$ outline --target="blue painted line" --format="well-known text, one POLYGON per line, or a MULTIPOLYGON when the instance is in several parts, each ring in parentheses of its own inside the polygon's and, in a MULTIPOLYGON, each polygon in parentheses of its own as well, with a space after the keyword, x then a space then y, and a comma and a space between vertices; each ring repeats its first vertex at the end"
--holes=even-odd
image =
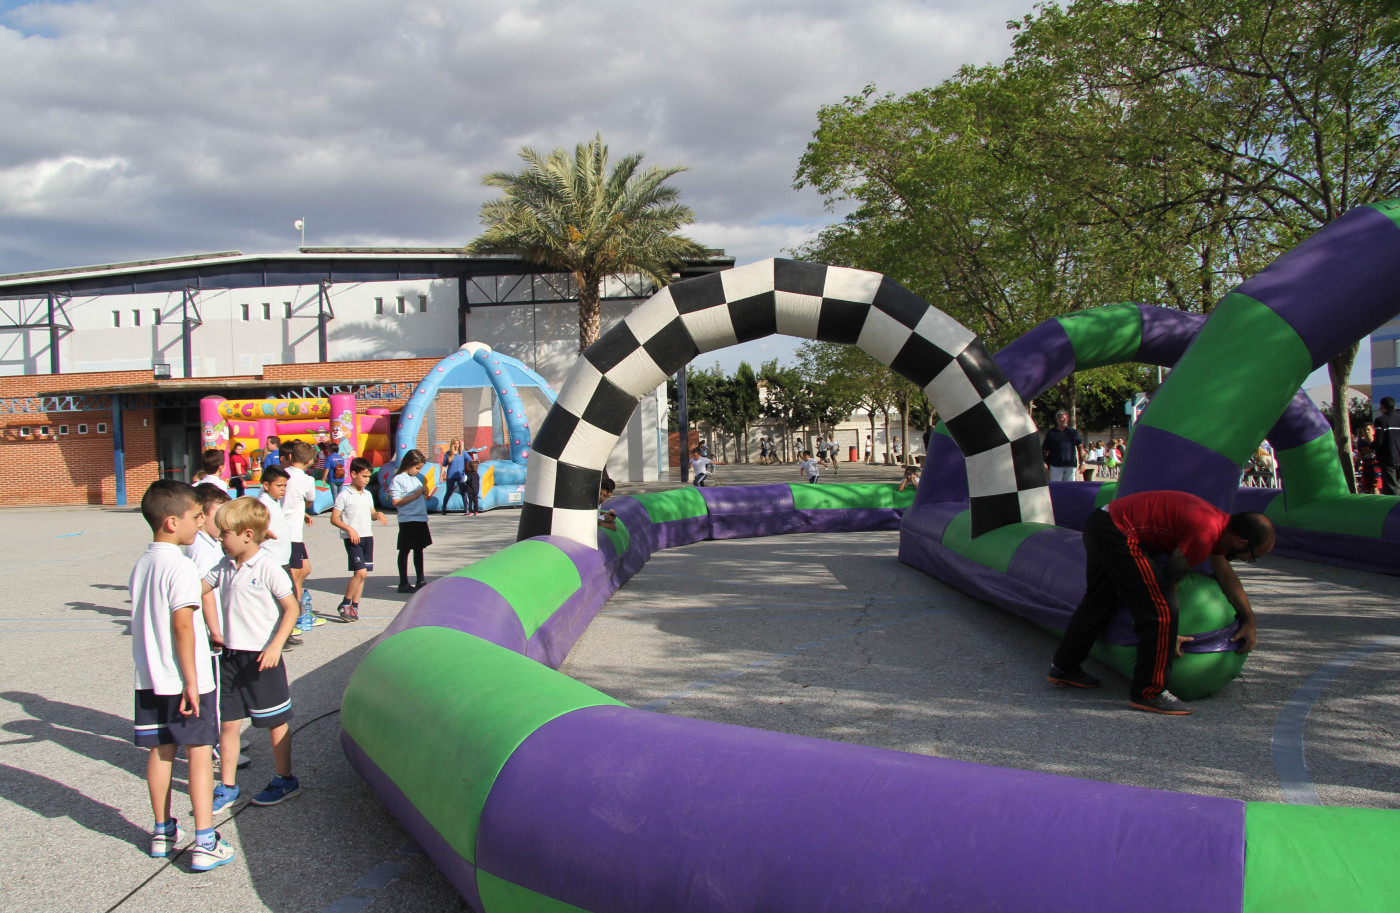
POLYGON ((652 711, 659 710, 671 704, 752 671, 766 667, 804 652, 874 631, 883 629, 914 620, 927 618, 935 615, 964 610, 960 608, 931 610, 907 615, 889 621, 852 629, 818 640, 805 643, 785 651, 773 653, 764 658, 718 674, 708 679, 689 684, 684 688, 640 705, 637 709, 652 711))
POLYGON ((413 864, 407 862, 395 861, 393 862, 381 862, 355 882, 347 893, 325 908, 323 913, 360 913, 373 903, 376 894, 395 880, 408 872, 413 864))
POLYGON ((54 537, 55 538, 66 538, 79 536, 84 535, 82 531, 66 534, 61 534, 54 537))
POLYGON ((1305 724, 1313 706, 1333 681, 1354 664, 1374 652, 1400 644, 1400 636, 1386 636, 1377 638, 1330 661, 1319 669, 1289 698, 1280 714, 1271 741, 1271 753, 1285 801, 1291 804, 1314 805, 1321 804, 1306 764, 1304 734, 1305 724))

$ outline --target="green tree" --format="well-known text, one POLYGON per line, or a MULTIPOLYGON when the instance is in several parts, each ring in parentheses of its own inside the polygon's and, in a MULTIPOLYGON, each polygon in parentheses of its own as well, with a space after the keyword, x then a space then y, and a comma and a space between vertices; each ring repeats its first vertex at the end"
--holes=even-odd
POLYGON ((591 142, 578 144, 572 155, 558 147, 546 157, 527 146, 518 154, 528 167, 519 172, 493 172, 482 177, 483 184, 500 189, 504 195, 483 205, 480 213, 487 230, 465 248, 469 254, 515 254, 547 268, 571 273, 578 297, 580 353, 597 339, 600 331, 602 282, 608 276, 623 273, 643 274, 662 286, 670 282, 675 268, 686 260, 704 258, 704 248, 676 232, 695 218, 691 209, 679 203, 679 190, 665 182, 686 167, 641 169, 643 154, 627 154, 609 171, 608 149, 598 134, 591 142))

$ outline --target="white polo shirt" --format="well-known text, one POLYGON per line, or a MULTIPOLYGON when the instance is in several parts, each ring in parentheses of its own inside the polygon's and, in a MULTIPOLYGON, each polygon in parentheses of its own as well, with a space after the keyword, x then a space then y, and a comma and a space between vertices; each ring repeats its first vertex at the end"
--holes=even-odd
POLYGON ((183 691, 183 682, 176 657, 172 623, 173 612, 184 607, 193 607, 194 657, 198 692, 204 694, 214 689, 215 685, 208 643, 208 631, 200 611, 202 587, 194 564, 176 544, 153 542, 137 561, 128 583, 132 609, 131 635, 135 671, 134 684, 135 690, 151 690, 160 695, 176 695, 183 691))
POLYGON ((224 559, 225 555, 219 542, 202 529, 198 532, 194 543, 184 548, 184 553, 195 564, 196 570, 201 578, 220 562, 224 559))
POLYGON ((248 651, 260 651, 265 648, 279 626, 282 613, 278 600, 293 593, 291 579, 287 573, 265 549, 260 549, 239 568, 228 556, 203 578, 219 594, 222 614, 224 641, 227 648, 248 651))
MULTIPOLYGON (((351 527, 362 537, 373 537, 373 515, 375 511, 372 495, 367 489, 356 491, 353 486, 345 486, 337 497, 333 509, 340 512, 342 522, 351 527)), ((349 533, 342 529, 340 533, 342 539, 349 539, 349 533)))
POLYGON ((264 491, 257 498, 267 507, 270 513, 269 530, 276 538, 265 540, 260 547, 271 555, 279 566, 284 566, 290 562, 292 540, 285 515, 279 502, 264 491))
POLYGON ((282 502, 282 508, 291 537, 290 542, 304 542, 305 517, 309 506, 314 509, 314 501, 316 492, 314 479, 302 469, 289 466, 285 467, 289 477, 282 502))

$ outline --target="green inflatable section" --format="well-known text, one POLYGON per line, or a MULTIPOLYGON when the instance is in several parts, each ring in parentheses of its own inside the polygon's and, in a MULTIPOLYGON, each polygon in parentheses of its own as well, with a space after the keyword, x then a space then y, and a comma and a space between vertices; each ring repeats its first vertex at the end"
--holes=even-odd
POLYGON ((610 530, 605 527, 600 527, 600 532, 608 538, 614 546, 616 554, 620 555, 625 553, 630 543, 630 534, 621 518, 616 518, 614 522, 616 529, 610 530))
POLYGON ((1307 443, 1278 452, 1279 470, 1284 483, 1285 496, 1291 504, 1303 505, 1318 499, 1349 494, 1335 442, 1331 434, 1325 434, 1307 443))
POLYGON ((400 632, 375 645, 350 678, 342 705, 342 727, 396 785, 457 853, 473 864, 480 815, 496 777, 513 752, 539 726, 577 708, 622 703, 517 653, 458 630, 428 626, 400 632))
POLYGON ((1270 503, 1265 513, 1278 526, 1305 528, 1325 532, 1380 538, 1385 519, 1400 501, 1395 497, 1348 493, 1311 502, 1297 508, 1287 509, 1281 496, 1270 503))
POLYGON ((1398 226, 1400 226, 1400 199, 1393 199, 1365 205, 1382 213, 1392 220, 1398 226))
POLYGON ((641 504, 653 523, 658 523, 706 516, 708 511, 699 489, 692 486, 685 486, 671 491, 630 495, 641 504))
POLYGON ((477 869, 477 886, 486 913, 509 910, 513 913, 592 913, 587 910, 538 893, 499 878, 481 869, 477 869))
POLYGON ((581 588, 582 582, 575 564, 564 552, 551 544, 534 540, 527 540, 514 544, 449 575, 474 579, 486 584, 500 594, 519 616, 528 639, 571 595, 581 588))
POLYGON ((887 483, 849 483, 827 484, 789 483, 795 508, 799 510, 895 508, 907 507, 913 503, 915 491, 911 488, 903 492, 896 491, 897 486, 887 483))
POLYGON ((1141 342, 1142 312, 1135 304, 1117 304, 1074 313, 1056 318, 1069 338, 1075 355, 1075 369, 1079 370, 1136 361, 1141 342))
POLYGON ((1031 536, 1044 529, 1052 529, 1054 525, 1030 522, 1007 525, 983 534, 975 539, 970 536, 970 510, 963 510, 949 522, 940 543, 960 555, 1003 573, 1007 573, 1012 558, 1017 549, 1031 536))
POLYGON ((1161 387, 1139 423, 1186 438, 1242 465, 1290 402, 1311 369, 1311 358, 1305 345, 1291 326, 1268 307, 1242 294, 1231 292, 1222 299, 1197 337, 1172 370, 1173 383, 1161 387), (1251 390, 1244 406, 1226 411, 1201 409, 1201 398, 1207 390, 1251 390), (1253 348, 1270 353, 1267 359, 1241 359, 1237 357, 1239 339, 1248 339, 1253 348))
POLYGON ((1400 908, 1400 819, 1394 810, 1250 803, 1246 807, 1246 838, 1245 883, 1243 913, 1314 913, 1320 909, 1343 913, 1392 913, 1400 908))

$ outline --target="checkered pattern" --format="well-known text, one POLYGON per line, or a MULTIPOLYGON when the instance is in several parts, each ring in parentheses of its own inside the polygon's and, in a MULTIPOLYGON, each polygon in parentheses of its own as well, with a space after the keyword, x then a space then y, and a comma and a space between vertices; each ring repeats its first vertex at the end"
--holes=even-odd
POLYGON ((638 401, 700 354, 778 333, 830 342, 853 343, 926 391, 967 460, 974 537, 1016 521, 1054 522, 1037 429, 1018 396, 974 333, 889 279, 877 273, 785 260, 769 260, 671 285, 661 290, 588 348, 576 364, 536 436, 529 464, 519 539, 550 533, 597 546, 597 495, 603 467, 638 401))

